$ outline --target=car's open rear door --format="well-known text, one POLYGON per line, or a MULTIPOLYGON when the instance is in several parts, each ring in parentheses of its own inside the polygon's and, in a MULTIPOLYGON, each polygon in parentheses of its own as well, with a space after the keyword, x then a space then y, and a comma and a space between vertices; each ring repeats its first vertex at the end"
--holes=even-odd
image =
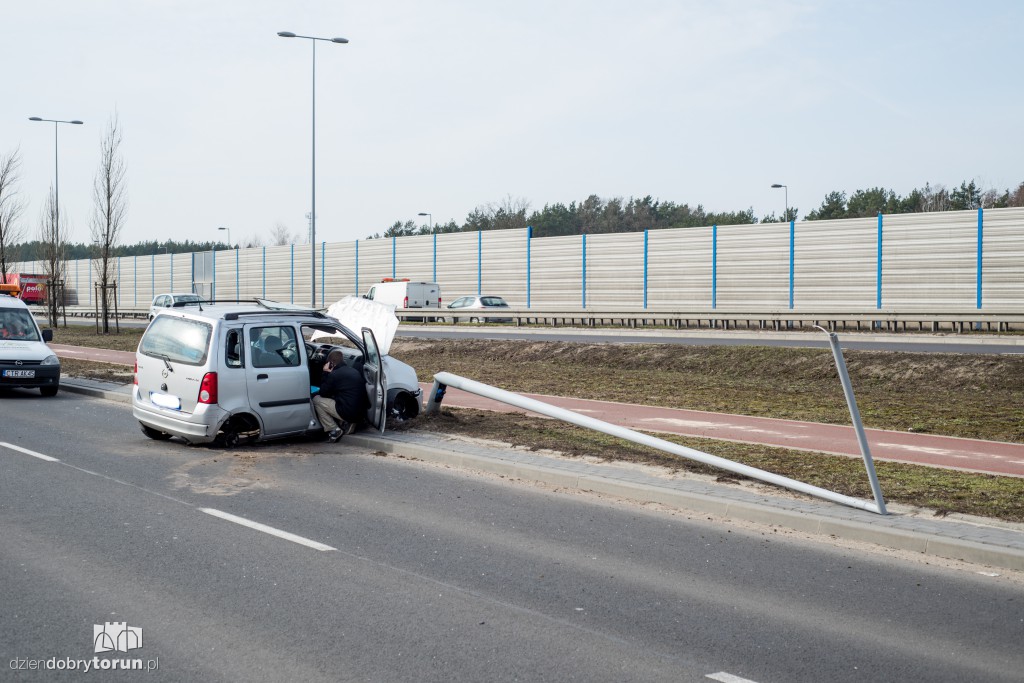
POLYGON ((363 370, 369 404, 367 415, 367 421, 383 434, 385 428, 387 395, 382 359, 374 334, 369 328, 363 327, 362 335, 365 352, 363 370))

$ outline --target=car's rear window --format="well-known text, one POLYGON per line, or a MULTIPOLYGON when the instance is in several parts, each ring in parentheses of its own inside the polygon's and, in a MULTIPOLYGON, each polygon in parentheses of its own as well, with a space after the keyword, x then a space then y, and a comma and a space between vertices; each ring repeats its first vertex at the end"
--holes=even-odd
POLYGON ((148 328, 140 343, 139 352, 152 357, 161 358, 190 365, 203 365, 206 360, 212 328, 210 324, 161 314, 155 318, 148 328))
POLYGON ((202 301, 198 295, 182 295, 174 297, 175 303, 193 303, 202 301))

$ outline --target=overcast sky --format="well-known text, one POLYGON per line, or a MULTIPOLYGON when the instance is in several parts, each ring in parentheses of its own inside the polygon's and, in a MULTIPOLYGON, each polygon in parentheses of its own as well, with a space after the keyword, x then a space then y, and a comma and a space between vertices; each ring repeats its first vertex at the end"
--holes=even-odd
POLYGON ((350 44, 317 43, 317 241, 357 240, 428 211, 435 222, 462 221, 473 208, 509 197, 526 199, 534 210, 550 203, 647 195, 717 211, 753 209, 756 216, 783 211, 784 195, 770 184, 787 183, 789 203, 804 215, 819 205, 827 192, 882 185, 903 194, 929 181, 950 187, 972 178, 986 188, 1012 189, 1024 180, 1023 3, 1016 0, 966 2, 595 0, 377 2, 233 0, 3 0, 0 43, 4 75, 0 103, 0 154, 20 147, 26 227, 35 238, 42 206, 54 175, 54 124, 30 122, 27 117, 84 120, 85 126, 59 126, 60 199, 76 242, 88 242, 91 193, 103 131, 116 111, 123 130, 131 207, 122 241, 225 238, 218 226, 230 227, 233 242, 267 236, 278 221, 306 239, 311 185, 311 41, 279 38, 277 31, 350 39, 350 44))

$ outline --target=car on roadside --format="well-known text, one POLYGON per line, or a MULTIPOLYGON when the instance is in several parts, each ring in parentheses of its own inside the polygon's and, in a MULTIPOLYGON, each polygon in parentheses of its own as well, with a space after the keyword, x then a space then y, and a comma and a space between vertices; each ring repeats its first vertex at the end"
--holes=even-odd
POLYGON ((148 320, 152 320, 159 312, 173 307, 177 304, 198 304, 206 302, 197 294, 192 293, 166 293, 155 296, 151 304, 148 315, 148 320))
POLYGON ((0 294, 0 388, 38 388, 43 396, 54 396, 59 392, 61 365, 59 359, 47 345, 53 338, 51 329, 40 329, 24 301, 8 294, 0 294))
MULTIPOLYGON (((477 312, 487 315, 469 316, 468 321, 473 323, 486 322, 508 323, 513 321, 511 317, 494 316, 495 313, 509 312, 510 306, 501 296, 485 295, 472 295, 457 298, 448 305, 447 309, 453 312, 477 312)), ((440 318, 439 322, 450 322, 458 320, 467 320, 463 315, 458 317, 440 318)))
POLYGON ((366 422, 383 433, 387 417, 400 420, 415 418, 419 411, 421 391, 414 368, 386 354, 398 323, 390 308, 351 296, 356 310, 347 312, 345 322, 324 312, 261 300, 247 303, 181 305, 163 311, 153 319, 138 345, 132 401, 133 413, 146 437, 161 440, 176 436, 192 444, 211 443, 234 447, 240 443, 323 431, 310 400, 318 387, 325 358, 331 350, 342 350, 346 363, 359 370, 366 384, 366 422), (330 343, 317 342, 325 335, 330 343))

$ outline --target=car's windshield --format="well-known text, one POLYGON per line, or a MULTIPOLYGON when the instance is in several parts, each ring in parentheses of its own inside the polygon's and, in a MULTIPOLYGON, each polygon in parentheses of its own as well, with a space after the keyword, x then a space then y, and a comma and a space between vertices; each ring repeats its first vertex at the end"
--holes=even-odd
POLYGON ((139 352, 156 358, 193 365, 205 364, 212 326, 203 322, 179 318, 167 315, 160 315, 155 318, 148 328, 140 343, 139 352))
POLYGON ((40 341, 38 330, 28 311, 17 309, 0 311, 0 339, 4 339, 28 341, 40 341))
POLYGON ((482 297, 481 302, 483 306, 492 306, 503 307, 507 305, 506 301, 500 297, 496 297, 491 296, 487 297, 482 297))

